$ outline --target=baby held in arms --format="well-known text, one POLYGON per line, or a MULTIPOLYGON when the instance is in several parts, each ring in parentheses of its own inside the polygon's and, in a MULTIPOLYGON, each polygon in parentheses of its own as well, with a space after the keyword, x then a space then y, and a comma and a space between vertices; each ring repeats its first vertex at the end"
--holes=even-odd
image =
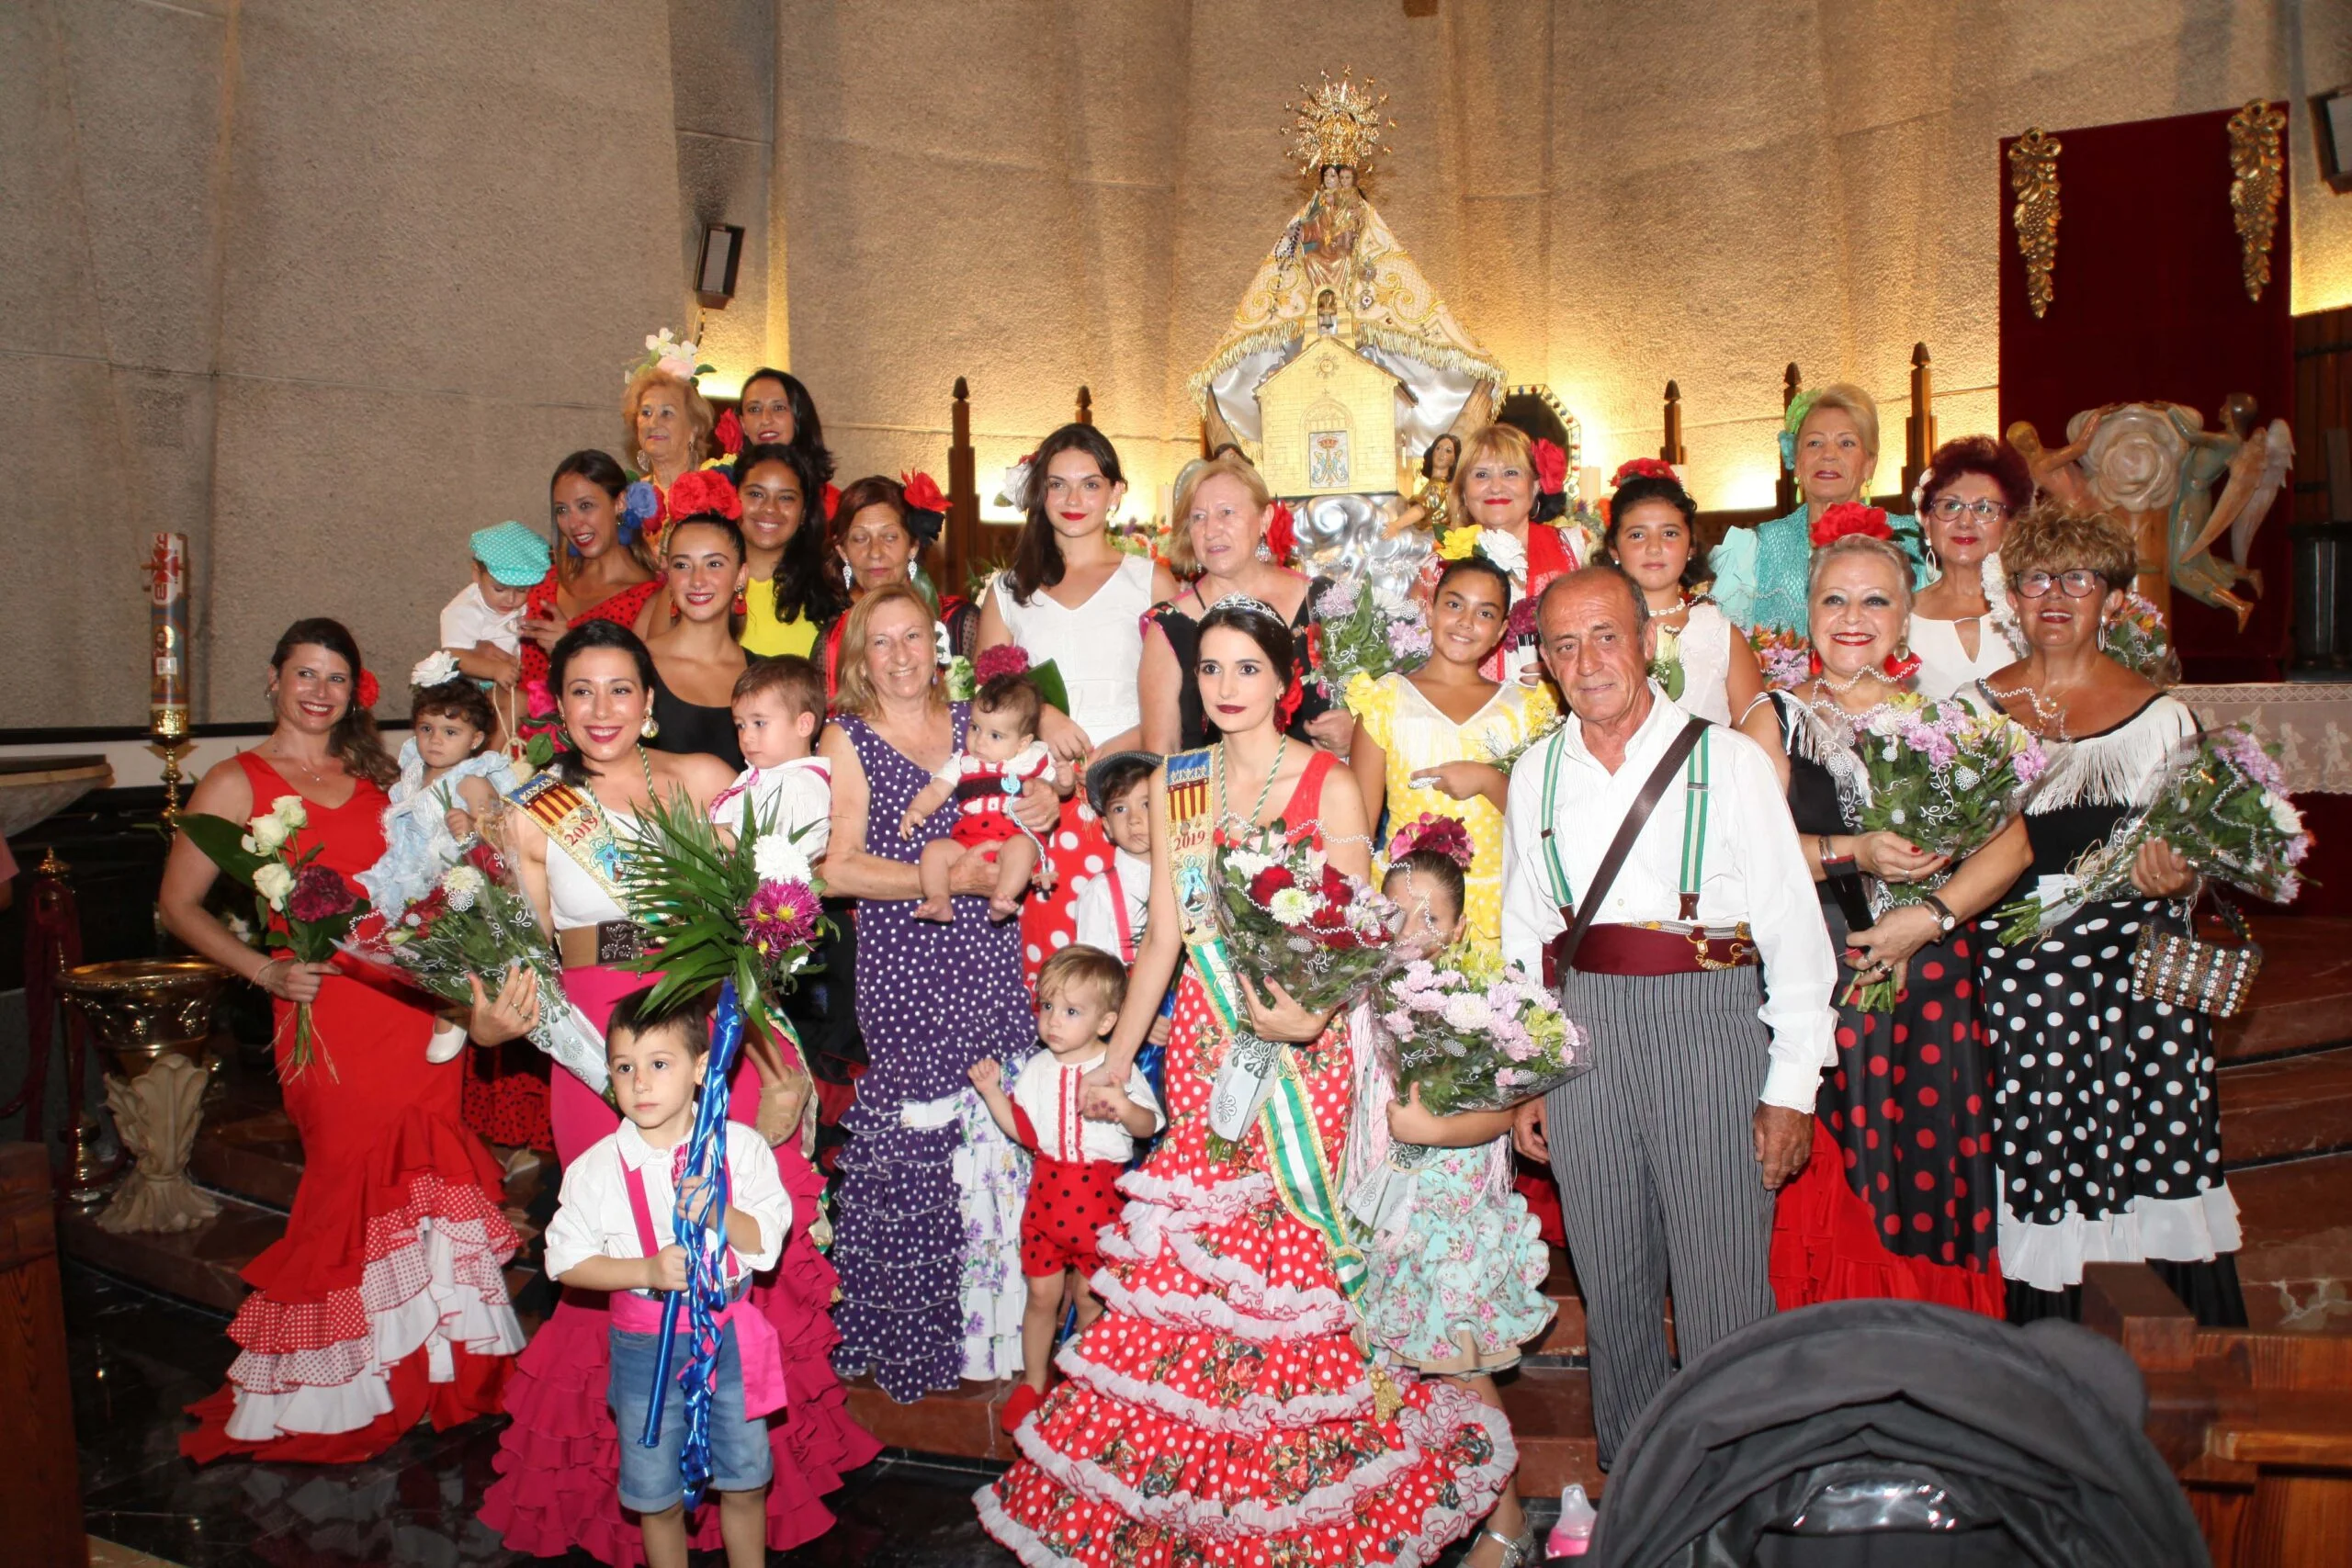
POLYGON ((913 912, 917 919, 948 923, 955 919, 950 891, 953 870, 967 852, 993 852, 998 874, 989 907, 992 919, 1006 920, 1019 913, 1021 897, 1042 855, 1042 841, 1018 821, 1011 809, 1029 780, 1049 775, 1052 760, 1036 735, 1043 699, 1024 675, 994 676, 981 686, 971 703, 966 750, 954 752, 909 806, 900 824, 901 838, 912 839, 926 819, 953 802, 956 818, 950 835, 925 844, 919 863, 922 898, 913 912))

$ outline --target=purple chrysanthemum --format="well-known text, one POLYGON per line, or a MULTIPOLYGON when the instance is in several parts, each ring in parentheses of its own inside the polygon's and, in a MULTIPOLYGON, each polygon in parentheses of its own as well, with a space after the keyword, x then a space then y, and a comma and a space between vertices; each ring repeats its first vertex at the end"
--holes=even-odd
POLYGON ((771 958, 813 939, 820 913, 819 902, 809 887, 800 883, 762 883, 741 911, 747 942, 764 956, 771 958))

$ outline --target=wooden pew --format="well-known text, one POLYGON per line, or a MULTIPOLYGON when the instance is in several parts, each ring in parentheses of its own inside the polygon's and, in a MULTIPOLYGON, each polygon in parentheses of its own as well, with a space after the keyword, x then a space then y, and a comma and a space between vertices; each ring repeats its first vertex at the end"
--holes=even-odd
POLYGON ((2143 1372, 2150 1398, 2146 1432, 2172 1467, 2191 1501, 2217 1568, 2312 1568, 2352 1561, 2352 1336, 2203 1328, 2151 1269, 2140 1264, 2086 1265, 2082 1293, 2084 1324, 2122 1344, 2143 1372))

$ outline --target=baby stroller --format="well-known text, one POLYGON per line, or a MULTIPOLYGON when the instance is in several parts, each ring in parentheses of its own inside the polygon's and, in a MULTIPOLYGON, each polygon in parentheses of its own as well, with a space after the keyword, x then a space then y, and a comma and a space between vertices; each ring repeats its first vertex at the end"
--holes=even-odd
POLYGON ((1961 1311, 1912 1302, 1860 1300, 1819 1305, 1762 1321, 1720 1342, 1679 1375, 1643 1414, 1611 1474, 1589 1561, 1604 1568, 1985 1568, 2029 1563, 2052 1568, 2204 1568, 2211 1562, 2187 1500, 2142 1428, 2147 1396, 2138 1371, 2121 1347, 2073 1324, 2052 1320, 2020 1329, 1961 1311))

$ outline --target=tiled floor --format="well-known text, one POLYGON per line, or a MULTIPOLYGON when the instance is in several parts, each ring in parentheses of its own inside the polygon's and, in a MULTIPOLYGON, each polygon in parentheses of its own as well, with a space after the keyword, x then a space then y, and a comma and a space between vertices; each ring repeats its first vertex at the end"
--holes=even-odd
MULTIPOLYGON (((334 1469, 225 1461, 199 1470, 177 1454, 182 1406, 217 1387, 233 1354, 223 1317, 142 1292, 75 1265, 67 1268, 65 1302, 86 1521, 93 1535, 188 1568, 340 1568, 352 1564, 397 1564, 430 1568, 522 1562, 474 1520, 497 1443, 497 1425, 486 1422, 441 1435, 421 1428, 370 1463, 334 1469)), ((775 1568, 1006 1568, 1014 1561, 981 1534, 968 1499, 989 1471, 887 1458, 858 1474, 834 1501, 842 1522, 823 1540, 771 1559, 775 1568)), ((594 1561, 575 1552, 570 1563, 590 1568, 594 1561)))

